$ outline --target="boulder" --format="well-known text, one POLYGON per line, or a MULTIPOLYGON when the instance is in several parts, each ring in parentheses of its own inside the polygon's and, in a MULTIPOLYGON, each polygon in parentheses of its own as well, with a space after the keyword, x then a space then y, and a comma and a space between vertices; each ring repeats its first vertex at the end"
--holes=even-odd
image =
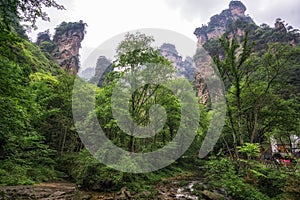
POLYGON ((201 193, 205 199, 210 200, 222 200, 224 199, 224 195, 214 192, 212 192, 208 190, 205 190, 201 192, 201 193))

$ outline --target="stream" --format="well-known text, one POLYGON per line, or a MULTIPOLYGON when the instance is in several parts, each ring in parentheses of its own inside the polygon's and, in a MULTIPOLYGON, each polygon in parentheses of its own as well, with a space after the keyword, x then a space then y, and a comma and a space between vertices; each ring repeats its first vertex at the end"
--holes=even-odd
POLYGON ((107 200, 145 199, 164 200, 201 200, 205 199, 208 200, 231 199, 226 196, 226 192, 223 190, 213 190, 200 179, 190 178, 185 179, 169 179, 163 180, 155 186, 155 191, 144 191, 137 193, 131 192, 125 187, 118 192, 112 193, 102 193, 91 191, 86 191, 78 190, 75 184, 66 182, 43 183, 30 186, 10 186, 0 187, 0 200, 26 200, 24 199, 35 200, 39 199, 42 200, 96 200, 100 199, 107 200))

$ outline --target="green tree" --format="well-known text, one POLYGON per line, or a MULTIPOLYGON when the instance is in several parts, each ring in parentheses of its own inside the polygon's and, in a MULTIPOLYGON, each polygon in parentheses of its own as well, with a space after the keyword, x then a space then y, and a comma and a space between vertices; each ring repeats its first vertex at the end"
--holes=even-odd
POLYGON ((0 99, 1 103, 0 108, 1 119, 0 132, 0 149, 1 153, 0 158, 0 184, 6 184, 10 185, 15 184, 29 184, 37 181, 46 180, 52 176, 54 176, 53 165, 53 161, 50 156, 52 152, 44 142, 44 137, 38 133, 35 126, 40 116, 43 111, 33 97, 34 91, 30 88, 29 81, 29 77, 26 71, 30 69, 30 66, 26 65, 21 66, 14 62, 9 60, 1 55, 1 59, 0 68, 6 70, 1 70, 0 75, 1 79, 0 82, 1 94, 0 99))
POLYGON ((44 73, 38 72, 30 75, 31 79, 31 86, 34 92, 35 96, 35 101, 38 102, 43 112, 38 120, 36 120, 36 126, 39 133, 45 137, 47 144, 58 153, 62 154, 65 152, 70 152, 79 151, 82 147, 82 145, 78 135, 75 130, 73 121, 72 110, 72 89, 74 77, 66 72, 64 72, 60 75, 54 76, 49 73, 44 73))
MULTIPOLYGON (((129 84, 131 88, 137 88, 138 80, 137 78, 140 76, 150 78, 162 79, 166 79, 170 78, 173 74, 174 68, 168 60, 161 55, 160 56, 159 50, 152 48, 151 44, 154 40, 153 38, 137 32, 136 34, 127 34, 122 42, 118 46, 116 51, 117 53, 117 59, 113 67, 118 68, 123 72, 120 73, 130 73, 130 78, 127 84, 129 84), (164 76, 163 78, 162 73, 164 76)), ((137 125, 145 125, 149 120, 149 112, 150 105, 154 105, 156 100, 155 96, 155 92, 161 87, 159 85, 145 84, 144 86, 140 87, 135 91, 132 91, 129 110, 132 117, 134 121, 137 125)), ((135 146, 134 131, 131 127, 130 134, 130 139, 128 148, 130 152, 135 152, 135 146)))
POLYGON ((233 141, 235 147, 240 144, 244 143, 242 128, 242 107, 241 96, 245 83, 242 81, 248 79, 250 73, 256 69, 251 69, 247 63, 247 59, 248 59, 252 52, 252 45, 248 43, 247 34, 240 45, 235 38, 230 39, 226 38, 220 39, 221 46, 224 48, 225 56, 222 60, 220 56, 215 56, 214 60, 224 82, 227 89, 227 91, 230 87, 234 88, 229 92, 233 94, 234 102, 231 102, 227 97, 228 123, 231 130, 233 141), (234 112, 233 107, 237 108, 234 112), (236 118, 233 116, 236 115, 236 118))
MULTIPOLYGON (((284 103, 288 104, 287 98, 294 99, 295 105, 299 102, 295 96, 295 86, 292 84, 297 84, 297 80, 291 83, 290 79, 285 75, 290 73, 297 67, 299 62, 296 55, 299 55, 298 47, 293 47, 287 44, 278 44, 280 43, 269 44, 268 48, 264 54, 251 52, 252 46, 247 44, 247 34, 241 45, 234 38, 229 40, 223 39, 219 42, 224 50, 224 56, 220 55, 214 58, 216 64, 226 85, 227 91, 227 104, 228 110, 226 124, 224 131, 231 133, 233 140, 233 146, 236 151, 236 146, 242 146, 244 142, 248 142, 253 143, 258 142, 260 143, 268 139, 271 130, 279 128, 280 124, 278 121, 280 115, 275 115, 280 112, 282 116, 289 116, 293 113, 297 112, 297 108, 289 104, 293 111, 281 105, 284 103)), ((299 124, 294 119, 298 118, 294 114, 289 118, 291 126, 289 126, 290 133, 294 133, 297 129, 293 124, 299 124)))
POLYGON ((64 7, 53 0, 47 0, 43 1, 37 0, 3 0, 0 4, 0 22, 1 24, 5 24, 8 28, 9 25, 17 24, 20 22, 18 21, 28 22, 32 25, 30 26, 37 29, 36 24, 37 19, 41 18, 43 20, 48 21, 50 20, 47 14, 48 13, 43 12, 43 7, 52 7, 60 10, 65 9, 64 7))

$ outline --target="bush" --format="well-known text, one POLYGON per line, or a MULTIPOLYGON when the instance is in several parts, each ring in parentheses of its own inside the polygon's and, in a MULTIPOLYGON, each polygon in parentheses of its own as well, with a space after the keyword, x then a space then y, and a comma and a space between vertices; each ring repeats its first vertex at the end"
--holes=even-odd
POLYGON ((102 164, 89 154, 87 150, 84 150, 79 153, 66 154, 56 160, 58 164, 57 169, 65 173, 72 179, 80 186, 85 189, 108 192, 109 191, 117 191, 126 186, 129 190, 134 191, 151 190, 153 185, 162 180, 162 178, 171 176, 178 172, 178 168, 171 166, 155 172, 139 174, 135 174, 118 171, 111 168, 102 164))
POLYGON ((0 185, 31 185, 37 182, 47 181, 51 179, 55 179, 56 177, 56 173, 51 167, 47 166, 37 166, 35 167, 31 165, 25 163, 23 164, 16 164, 17 162, 15 161, 7 160, 5 161, 1 161, 0 164, 0 185))
POLYGON ((259 179, 258 186, 260 191, 266 194, 270 197, 275 197, 283 193, 283 190, 286 183, 286 176, 279 171, 280 170, 269 169, 265 172, 265 176, 261 176, 259 179))
POLYGON ((235 169, 235 167, 233 163, 229 160, 225 158, 221 158, 220 161, 214 158, 207 162, 208 168, 209 170, 207 171, 205 175, 211 183, 213 186, 223 188, 227 191, 229 195, 233 197, 235 199, 239 199, 252 200, 261 199, 259 200, 270 199, 265 195, 253 186, 249 184, 245 183, 245 180, 238 173, 235 169))

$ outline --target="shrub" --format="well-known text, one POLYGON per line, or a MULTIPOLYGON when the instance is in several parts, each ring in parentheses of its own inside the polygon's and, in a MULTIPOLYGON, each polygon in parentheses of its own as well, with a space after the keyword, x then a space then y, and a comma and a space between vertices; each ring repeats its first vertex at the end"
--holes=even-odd
POLYGON ((261 199, 259 200, 270 199, 253 186, 244 182, 246 181, 240 176, 239 175, 235 169, 234 164, 229 160, 225 158, 221 158, 220 160, 213 158, 207 163, 208 167, 209 170, 207 171, 205 175, 209 180, 213 186, 218 187, 224 188, 228 193, 231 196, 235 199, 243 199, 248 200, 261 199))

